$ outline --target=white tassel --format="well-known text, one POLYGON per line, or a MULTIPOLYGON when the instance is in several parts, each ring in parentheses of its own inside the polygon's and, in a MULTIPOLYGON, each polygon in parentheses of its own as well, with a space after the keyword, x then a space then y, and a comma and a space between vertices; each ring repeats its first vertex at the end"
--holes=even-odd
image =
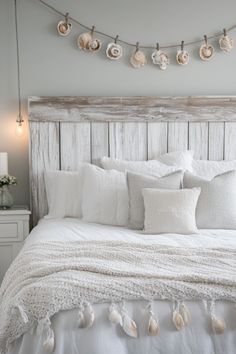
POLYGON ((86 316, 87 314, 86 319, 86 327, 89 328, 93 325, 95 318, 94 310, 93 309, 90 303, 87 303, 86 309, 87 311, 86 316))
POLYGON ((158 335, 160 330, 158 320, 155 316, 153 310, 152 305, 150 302, 147 307, 148 312, 149 314, 148 331, 148 335, 153 336, 154 336, 158 335))
POLYGON ((173 313, 173 315, 172 319, 175 326, 178 331, 180 331, 185 326, 183 318, 179 312, 177 311, 179 310, 174 310, 173 313))
POLYGON ((48 330, 47 337, 43 344, 43 347, 46 352, 51 353, 54 351, 55 343, 55 339, 54 332, 50 327, 48 330))
POLYGON ((86 322, 84 312, 84 306, 82 305, 80 305, 78 313, 77 323, 79 328, 85 328, 86 326, 86 322))
POLYGON ((218 334, 222 334, 225 330, 226 328, 226 324, 224 320, 224 319, 217 317, 214 315, 212 315, 211 318, 212 327, 214 331, 218 334))
POLYGON ((114 304, 111 304, 109 307, 109 319, 111 323, 116 324, 120 324, 122 327, 123 320, 122 322, 122 317, 118 310, 117 309, 114 304))
POLYGON ((25 311, 21 305, 17 305, 12 308, 12 312, 17 315, 18 314, 19 314, 23 322, 23 323, 27 324, 25 323, 28 323, 29 320, 27 315, 25 311))
POLYGON ((180 305, 179 310, 181 316, 182 316, 184 323, 185 326, 189 325, 191 322, 191 315, 189 310, 185 303, 182 302, 180 305))
POLYGON ((123 304, 122 307, 121 311, 122 319, 122 325, 121 325, 124 331, 127 335, 131 337, 136 338, 138 337, 138 333, 137 326, 134 320, 130 318, 123 304))

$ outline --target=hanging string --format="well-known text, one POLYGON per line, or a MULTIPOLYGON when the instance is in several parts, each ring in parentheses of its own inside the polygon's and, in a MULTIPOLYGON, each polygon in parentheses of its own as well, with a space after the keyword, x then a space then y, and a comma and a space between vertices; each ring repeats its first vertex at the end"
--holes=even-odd
POLYGON ((17 0, 15 0, 15 21, 16 47, 16 51, 17 67, 17 71, 18 89, 18 104, 19 112, 18 121, 20 122, 22 121, 21 100, 21 93, 20 76, 20 65, 19 48, 18 30, 17 7, 17 0))
MULTIPOLYGON (((38 0, 39 2, 59 15, 65 17, 65 14, 58 10, 54 7, 43 0, 38 0)), ((79 21, 71 17, 67 17, 73 22, 87 30, 91 31, 91 27, 87 26, 83 24, 79 21)), ((108 34, 98 30, 94 31, 94 32, 98 34, 108 38, 114 40, 114 36, 108 34)), ((202 43, 202 39, 194 41, 186 42, 184 43, 185 47, 190 46, 196 44, 202 43)), ((160 49, 178 48, 180 44, 174 44, 170 45, 166 45, 160 46, 160 49)), ((128 46, 136 47, 136 44, 120 39, 118 41, 128 46)), ((146 49, 153 49, 157 48, 155 46, 143 45, 139 45, 139 48, 146 49)), ((219 37, 222 35, 222 31, 220 32, 219 32, 214 35, 208 37, 208 39, 214 39, 219 37)), ((232 31, 232 30, 236 29, 236 24, 226 29, 224 29, 228 32, 232 31)))

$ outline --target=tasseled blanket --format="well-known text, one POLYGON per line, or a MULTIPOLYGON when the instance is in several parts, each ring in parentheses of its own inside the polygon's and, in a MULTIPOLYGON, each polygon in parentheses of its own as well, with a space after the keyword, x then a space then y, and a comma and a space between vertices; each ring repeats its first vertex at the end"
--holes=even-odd
MULTIPOLYGON (((50 324, 50 317, 62 310, 78 309, 78 327, 88 327, 93 324, 94 314, 91 304, 100 303, 109 303, 109 317, 111 322, 120 324, 128 335, 137 337, 137 328, 135 323, 128 315, 123 302, 127 300, 147 300, 150 304, 153 299, 169 300, 176 304, 173 310, 173 322, 178 330, 188 323, 190 315, 184 301, 191 300, 204 300, 209 304, 213 304, 212 300, 225 300, 236 302, 236 250, 222 249, 179 248, 148 243, 144 245, 125 242, 108 241, 97 241, 61 242, 50 241, 35 243, 25 248, 18 256, 9 269, 2 284, 0 291, 0 352, 4 353, 6 349, 13 341, 31 328, 37 322, 39 332, 45 332, 45 348, 52 352, 54 345, 54 334, 50 324)), ((158 321, 149 304, 147 310, 150 316, 148 331, 149 335, 154 335, 158 333, 158 321)), ((224 325, 211 308, 212 320, 216 330, 221 331, 224 325)))

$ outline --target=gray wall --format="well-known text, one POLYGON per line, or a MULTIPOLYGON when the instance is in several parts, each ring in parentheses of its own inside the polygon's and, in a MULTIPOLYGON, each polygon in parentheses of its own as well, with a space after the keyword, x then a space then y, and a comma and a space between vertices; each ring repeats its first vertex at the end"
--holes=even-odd
MULTIPOLYGON (((21 63, 22 89, 24 116, 27 120, 27 96, 32 95, 204 95, 227 95, 236 94, 236 49, 227 55, 218 50, 215 57, 210 63, 199 60, 197 46, 190 48, 191 62, 187 67, 179 67, 174 60, 175 51, 170 51, 172 64, 165 73, 150 64, 138 71, 129 66, 130 48, 125 48, 124 58, 118 62, 106 60, 104 50, 97 54, 89 54, 79 51, 75 45, 76 36, 83 30, 74 26, 74 30, 69 38, 61 38, 56 33, 55 26, 60 18, 54 13, 43 6, 36 0, 19 0, 19 20, 21 63)), ((64 13, 67 9, 74 17, 91 26, 95 23, 99 29, 133 42, 154 43, 158 40, 165 43, 172 43, 197 39, 207 33, 213 33, 217 30, 235 24, 236 0, 183 0, 179 2, 171 0, 142 0, 99 0, 47 0, 64 13)), ((15 136, 15 120, 17 112, 14 18, 14 0, 0 0, 0 147, 0 151, 7 151, 9 155, 9 171, 19 179, 19 185, 13 189, 16 204, 29 203, 28 170, 28 142, 27 131, 22 139, 15 136)), ((236 29, 232 34, 236 37, 236 29)))

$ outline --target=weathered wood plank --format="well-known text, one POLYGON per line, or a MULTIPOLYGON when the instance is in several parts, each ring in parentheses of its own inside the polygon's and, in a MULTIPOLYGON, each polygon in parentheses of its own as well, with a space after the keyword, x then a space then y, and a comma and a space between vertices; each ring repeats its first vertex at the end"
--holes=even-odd
POLYGON ((225 123, 225 157, 224 155, 225 160, 229 160, 236 159, 236 122, 231 122, 233 123, 225 123))
POLYGON ((181 122, 179 123, 168 123, 168 152, 176 151, 180 151, 188 149, 188 123, 181 122))
POLYGON ((116 158, 130 160, 147 160, 147 127, 146 123, 133 123, 127 122, 129 123, 109 123, 109 128, 110 156, 116 158))
POLYGON ((157 158, 160 154, 163 154, 167 152, 167 136, 168 132, 167 123, 161 122, 162 123, 158 123, 154 122, 156 123, 148 123, 148 160, 157 158))
POLYGON ((199 123, 198 123, 193 122, 189 123, 189 149, 194 151, 194 155, 195 159, 205 159, 205 161, 208 157, 208 124, 207 122, 199 123))
POLYGON ((31 205, 32 217, 33 225, 36 225, 39 219, 46 215, 48 210, 46 194, 45 188, 44 173, 47 170, 52 170, 59 169, 59 123, 44 123, 30 122, 30 165, 31 199, 31 205))
POLYGON ((207 121, 215 122, 220 121, 236 121, 236 96, 204 96, 202 97, 195 96, 191 97, 29 97, 29 120, 34 121, 65 121, 80 122, 78 121, 107 122, 113 121, 122 122, 150 122, 159 121, 186 122, 194 121, 198 122, 207 121))
POLYGON ((60 123, 60 131, 61 153, 61 170, 77 170, 81 162, 91 162, 91 153, 90 130, 90 123, 60 123))
POLYGON ((91 140, 92 158, 92 163, 98 165, 100 165, 100 159, 104 156, 108 156, 109 154, 109 138, 108 133, 109 135, 109 130, 108 123, 91 123, 91 136, 92 142, 91 140))
POLYGON ((209 160, 223 160, 224 158, 224 123, 209 123, 209 142, 208 140, 209 148, 209 160))

